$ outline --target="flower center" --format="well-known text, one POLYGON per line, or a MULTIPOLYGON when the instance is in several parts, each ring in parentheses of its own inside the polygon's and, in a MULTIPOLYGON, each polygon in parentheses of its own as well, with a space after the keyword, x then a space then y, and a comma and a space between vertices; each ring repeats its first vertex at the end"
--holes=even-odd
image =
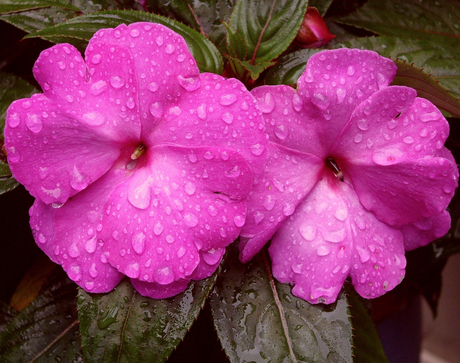
POLYGON ((344 181, 344 176, 336 161, 331 157, 328 157, 325 162, 327 167, 331 170, 333 171, 334 175, 342 181, 344 181))
POLYGON ((140 143, 131 155, 131 160, 136 160, 142 155, 143 155, 146 150, 146 147, 143 145, 141 144, 140 143))

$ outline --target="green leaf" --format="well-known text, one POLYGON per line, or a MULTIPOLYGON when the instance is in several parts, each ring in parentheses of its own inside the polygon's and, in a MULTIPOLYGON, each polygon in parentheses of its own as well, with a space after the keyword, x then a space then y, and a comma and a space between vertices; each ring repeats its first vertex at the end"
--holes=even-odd
POLYGON ((227 56, 227 58, 231 60, 231 66, 234 73, 240 77, 238 78, 244 82, 249 81, 249 76, 254 82, 264 70, 274 65, 276 62, 262 62, 256 65, 253 65, 246 61, 242 61, 238 59, 227 56), (247 74, 247 79, 244 78, 247 74))
POLYGON ((6 327, 14 318, 18 313, 18 312, 9 305, 2 301, 0 301, 0 335, 2 334, 6 327))
POLYGON ((172 298, 160 300, 155 300, 141 296, 132 286, 128 279, 124 280, 111 292, 107 294, 90 294, 79 288, 78 303, 80 326, 80 331, 85 362, 164 362, 184 337, 204 305, 206 299, 215 282, 217 273, 207 279, 198 281, 192 281, 184 292, 172 298))
POLYGON ((353 13, 341 18, 334 20, 342 23, 359 27, 381 35, 390 35, 402 37, 413 37, 419 39, 427 39, 446 44, 458 43, 460 36, 460 3, 457 1, 442 1, 434 2, 430 0, 369 0, 366 4, 353 13))
POLYGON ((165 2, 160 2, 156 0, 148 0, 149 11, 175 19, 195 29, 210 39, 220 50, 224 51, 225 43, 224 43, 226 32, 224 24, 228 20, 237 0, 203 0, 199 1, 185 0, 173 0, 165 2))
POLYGON ((334 0, 311 0, 308 2, 308 6, 311 7, 316 7, 321 15, 324 16, 331 5, 333 1, 334 0))
POLYGON ((62 37, 66 37, 67 42, 74 44, 75 38, 79 41, 84 40, 88 41, 97 30, 104 28, 113 28, 123 23, 128 24, 142 21, 163 24, 179 34, 183 36, 201 71, 216 73, 221 75, 223 67, 222 57, 216 47, 206 38, 194 30, 174 20, 157 15, 144 12, 124 10, 115 10, 111 11, 103 11, 91 14, 76 17, 55 26, 46 28, 28 35, 27 37, 40 37, 53 42, 62 41, 62 37))
POLYGON ((278 1, 274 0, 270 1, 264 0, 239 0, 236 5, 231 15, 227 29, 231 28, 233 30, 227 34, 227 46, 229 55, 254 65, 264 62, 269 62, 278 57, 281 53, 287 49, 297 34, 305 14, 308 2, 307 0, 278 1), (238 42, 242 42, 241 46, 238 42))
POLYGON ((366 308, 361 297, 357 294, 351 285, 346 285, 347 296, 350 306, 349 306, 353 331, 353 343, 354 347, 353 352, 354 356, 353 363, 366 363, 370 362, 375 363, 388 363, 388 361, 384 351, 377 331, 371 317, 366 308))
POLYGON ((60 268, 57 272, 51 277, 42 293, 27 307, 13 319, 0 336, 0 362, 25 362, 46 363, 51 361, 60 360, 67 362, 76 362, 81 361, 81 356, 79 351, 80 345, 78 333, 78 325, 75 300, 76 286, 65 274, 60 268))
POLYGON ((236 248, 233 248, 224 264, 223 272, 217 282, 210 301, 217 333, 231 362, 351 362, 352 349, 351 344, 351 325, 349 319, 348 306, 345 294, 341 293, 336 303, 329 305, 313 305, 292 295, 290 286, 274 281, 266 250, 260 253, 245 265, 239 262, 236 248))
POLYGON ((268 84, 273 85, 277 85, 281 84, 290 85, 296 84, 298 79, 304 71, 308 60, 311 56, 319 51, 318 49, 303 49, 286 55, 279 58, 275 66, 274 66, 269 70, 263 80, 268 84))
POLYGON ((0 135, 3 135, 3 130, 5 123, 6 116, 6 112, 11 103, 16 100, 22 98, 27 98, 38 91, 36 88, 20 78, 14 75, 3 72, 0 72, 0 135))
POLYGON ((19 1, 15 0, 0 0, 0 14, 2 14, 27 10, 43 8, 50 7, 52 6, 72 10, 78 12, 81 10, 74 6, 65 0, 23 0, 19 1))

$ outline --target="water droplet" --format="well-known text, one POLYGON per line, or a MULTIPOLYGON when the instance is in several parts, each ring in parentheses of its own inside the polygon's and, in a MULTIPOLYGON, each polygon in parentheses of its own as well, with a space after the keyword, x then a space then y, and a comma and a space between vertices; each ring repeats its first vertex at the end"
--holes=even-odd
POLYGON ((102 56, 99 54, 95 54, 97 55, 93 55, 91 59, 91 62, 94 64, 99 64, 101 60, 102 56))
POLYGON ((13 128, 17 127, 20 123, 20 117, 18 113, 14 113, 10 115, 9 114, 8 121, 8 125, 12 128, 13 128))
POLYGON ((367 248, 359 246, 356 247, 359 256, 360 258, 361 263, 363 263, 367 262, 370 258, 370 252, 367 248))
POLYGON ((264 145, 257 143, 259 144, 252 145, 251 148, 251 153, 256 156, 257 156, 261 155, 264 151, 265 149, 264 145))
POLYGON ((27 114, 26 121, 26 125, 28 129, 34 133, 38 133, 42 130, 43 126, 42 119, 41 121, 41 116, 34 114, 27 114))
POLYGON ((346 233, 346 229, 344 228, 337 231, 323 231, 323 235, 324 239, 330 242, 337 243, 343 241, 345 238, 346 233))
POLYGON ((223 114, 222 115, 221 117, 222 119, 225 123, 230 124, 233 122, 234 116, 232 113, 228 112, 227 112, 223 114))
POLYGON ((105 116, 98 112, 91 112, 83 115, 83 121, 87 123, 88 125, 93 126, 98 126, 102 125, 105 121, 105 116))
POLYGON ((317 255, 320 256, 326 256, 330 254, 330 248, 326 245, 320 245, 317 249, 317 255))
POLYGON ((43 244, 46 243, 47 240, 45 236, 41 233, 40 233, 38 237, 38 241, 43 244))
POLYGON ((288 128, 284 125, 278 125, 275 130, 275 134, 280 140, 284 140, 287 138, 288 134, 288 128))
POLYGON ((135 103, 133 98, 131 97, 126 101, 126 105, 129 109, 133 109, 135 107, 135 103))
POLYGON ((21 105, 23 109, 29 109, 32 105, 30 101, 31 100, 26 99, 28 100, 25 100, 24 103, 23 101, 21 105))
POLYGON ((59 69, 64 70, 66 69, 66 64, 64 62, 60 61, 58 62, 57 63, 57 64, 59 68, 59 69))
POLYGON ((275 101, 272 95, 272 94, 267 92, 265 95, 265 97, 261 99, 259 99, 259 104, 260 110, 264 113, 270 113, 274 110, 275 106, 275 101))
POLYGON ((283 209, 283 213, 285 216, 289 216, 293 214, 295 210, 295 205, 291 203, 288 203, 284 205, 283 209))
POLYGON ((186 251, 186 250, 182 245, 177 252, 177 257, 179 258, 181 258, 185 255, 186 251))
POLYGON ((94 236, 88 239, 85 243, 85 249, 88 253, 92 253, 96 250, 97 244, 97 239, 95 234, 94 236))
POLYGON ((198 222, 198 219, 196 215, 192 213, 189 212, 184 215, 184 223, 189 227, 193 227, 197 226, 198 222))
POLYGON ((365 131, 369 129, 369 127, 368 120, 366 119, 360 119, 359 121, 358 119, 357 125, 360 130, 365 131))
POLYGON ((194 91, 197 89, 201 86, 201 82, 199 77, 191 77, 185 78, 180 75, 177 78, 180 85, 186 90, 192 92, 190 91, 194 91))
POLYGON ((241 172, 241 171, 238 165, 236 165, 229 171, 225 171, 224 174, 226 177, 231 178, 236 178, 240 176, 241 172))
POLYGON ((134 235, 132 239, 132 246, 135 252, 140 255, 141 254, 144 252, 145 248, 145 242, 146 238, 145 234, 141 232, 141 233, 134 235))
POLYGON ((186 183, 186 184, 184 188, 185 192, 189 195, 193 195, 195 193, 196 189, 196 185, 194 183, 190 182, 186 183))
POLYGON ((343 101, 346 96, 346 90, 342 88, 338 88, 336 92, 337 94, 337 101, 339 104, 343 102, 343 101))
POLYGON ((70 257, 75 258, 79 257, 80 256, 80 252, 76 243, 77 242, 73 242, 69 247, 68 249, 68 253, 70 257))
POLYGON ((264 200, 263 205, 267 211, 271 211, 274 208, 276 200, 274 196, 272 195, 267 195, 264 200))
POLYGON ((151 196, 151 191, 150 184, 149 180, 145 180, 144 182, 134 188, 128 188, 128 200, 133 206, 144 210, 148 208, 150 204, 151 196))
POLYGON ((403 152, 401 150, 394 148, 394 145, 390 145, 389 147, 377 149, 374 150, 372 155, 372 159, 376 164, 381 165, 391 165, 397 163, 399 159, 403 156, 403 152))
POLYGON ((355 70, 354 66, 350 65, 347 69, 347 75, 352 76, 355 74, 355 70))
POLYGON ((316 237, 316 228, 308 224, 303 224, 299 227, 299 231, 301 235, 305 240, 309 241, 313 241, 316 237))
POLYGON ((167 235, 166 237, 166 241, 170 244, 174 242, 175 240, 175 238, 171 235, 167 235))
POLYGON ((90 179, 86 174, 80 172, 77 167, 78 166, 74 165, 73 170, 70 176, 70 180, 69 182, 71 187, 76 190, 80 191, 84 189, 89 185, 90 179))
POLYGON ((125 83, 124 79, 117 76, 112 76, 110 80, 110 83, 114 88, 119 89, 123 87, 125 83))
POLYGON ((409 136, 405 136, 407 137, 404 137, 403 142, 407 144, 411 144, 415 142, 414 141, 413 137, 409 136))
POLYGON ((105 81, 101 80, 91 85, 90 89, 90 93, 95 96, 99 95, 107 89, 107 84, 105 81))
POLYGON ((420 118, 421 121, 424 122, 436 121, 437 120, 441 117, 440 116, 438 112, 433 111, 433 112, 423 114, 420 118))
POLYGON ((313 97, 311 98, 311 102, 315 105, 320 109, 324 111, 325 110, 327 109, 330 104, 331 101, 330 100, 327 96, 320 93, 315 93, 313 97))
POLYGON ((201 104, 197 109, 197 115, 201 120, 205 120, 207 116, 206 110, 206 106, 205 104, 201 104))
POLYGON ((71 265, 66 271, 70 279, 71 279, 76 282, 80 281, 82 278, 81 270, 79 265, 71 265))
POLYGON ((152 116, 157 117, 155 118, 160 118, 162 115, 162 108, 161 108, 159 103, 157 102, 155 102, 151 104, 149 110, 152 116))
POLYGON ((140 31, 139 30, 135 28, 136 29, 132 29, 130 32, 130 36, 134 38, 138 37, 140 35, 140 31))
POLYGON ((254 219, 257 226, 262 220, 263 220, 265 216, 264 213, 260 212, 261 211, 258 211, 254 212, 254 219))
POLYGON ((175 50, 175 46, 172 44, 168 44, 165 49, 166 54, 172 54, 175 50))
POLYGON ((356 134, 354 138, 354 142, 356 143, 360 143, 361 142, 363 138, 362 134, 356 134))
POLYGON ((238 97, 234 94, 225 94, 227 95, 222 95, 220 98, 219 103, 224 106, 228 106, 236 102, 237 98, 238 97))
POLYGON ((140 271, 139 270, 139 265, 138 263, 134 263, 127 266, 124 271, 125 275, 131 278, 137 279, 139 276, 140 271))
POLYGON ((94 278, 96 278, 98 274, 98 272, 96 268, 96 264, 94 263, 93 263, 90 268, 89 271, 90 276, 94 278))
POLYGON ((234 216, 233 220, 236 226, 238 227, 242 227, 244 225, 245 221, 245 217, 240 215, 235 215, 237 216, 234 216))
POLYGON ((152 82, 148 84, 148 90, 152 92, 156 92, 157 91, 159 87, 157 83, 156 82, 152 82))

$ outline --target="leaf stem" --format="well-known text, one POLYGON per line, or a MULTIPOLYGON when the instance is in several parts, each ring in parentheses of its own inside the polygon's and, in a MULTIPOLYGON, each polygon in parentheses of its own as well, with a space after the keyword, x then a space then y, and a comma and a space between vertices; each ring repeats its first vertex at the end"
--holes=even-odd
POLYGON ((120 362, 122 354, 123 341, 123 337, 125 332, 127 323, 132 307, 134 303, 134 300, 137 294, 137 292, 138 291, 134 290, 130 305, 129 306, 121 331, 120 336, 120 343, 118 351, 117 362, 118 363, 120 362))
POLYGON ((267 27, 271 19, 275 4, 277 0, 273 0, 272 6, 271 7, 270 12, 265 25, 264 26, 262 30, 255 48, 253 53, 252 58, 250 62, 251 65, 254 65, 255 59, 262 40, 262 38, 267 27))

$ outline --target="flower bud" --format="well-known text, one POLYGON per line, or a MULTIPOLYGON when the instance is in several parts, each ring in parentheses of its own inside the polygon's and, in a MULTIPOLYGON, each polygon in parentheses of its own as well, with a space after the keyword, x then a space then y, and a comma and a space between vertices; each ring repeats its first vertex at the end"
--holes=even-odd
POLYGON ((318 48, 326 44, 334 38, 335 38, 335 35, 331 34, 319 12, 316 7, 308 7, 305 16, 295 40, 301 47, 306 48, 318 48))

